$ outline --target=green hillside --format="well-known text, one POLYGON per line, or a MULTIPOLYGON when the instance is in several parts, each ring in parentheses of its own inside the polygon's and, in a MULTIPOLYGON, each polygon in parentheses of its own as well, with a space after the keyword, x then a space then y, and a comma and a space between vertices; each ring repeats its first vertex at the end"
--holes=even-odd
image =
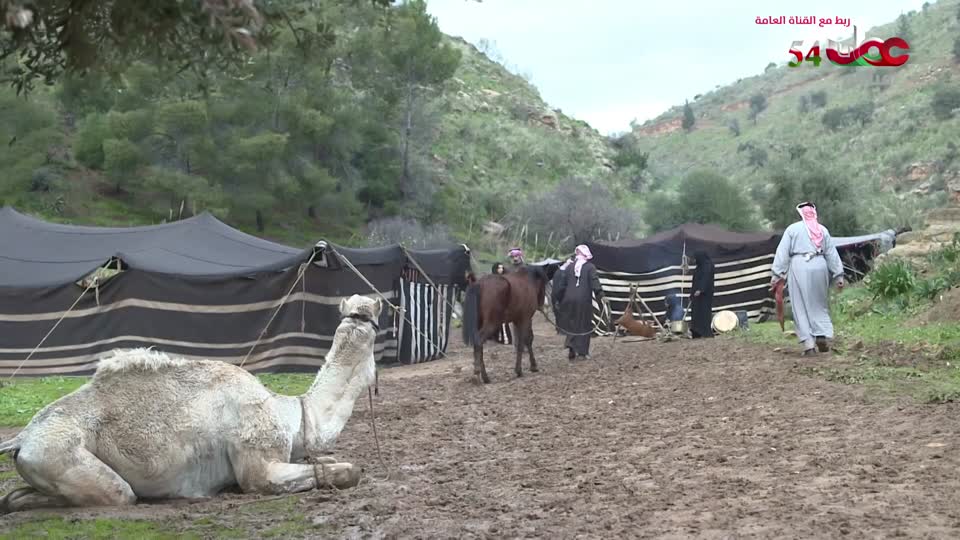
POLYGON ((270 46, 238 69, 224 71, 212 65, 182 71, 142 61, 113 76, 99 73, 61 78, 54 86, 39 87, 24 100, 10 88, 0 89, 0 161, 6 174, 0 180, 0 202, 55 221, 102 225, 139 225, 183 218, 205 210, 246 231, 300 246, 322 237, 353 245, 404 240, 414 246, 456 240, 496 251, 520 235, 518 205, 529 194, 573 177, 611 183, 613 149, 604 136, 544 104, 535 88, 462 40, 442 35, 420 1, 385 10, 376 4, 332 1, 305 3, 307 16, 282 28, 270 46), (509 225, 502 237, 488 238, 480 232, 491 219, 509 225))
POLYGON ((868 30, 866 37, 904 37, 910 45, 910 59, 903 67, 843 67, 830 64, 822 50, 823 63, 817 68, 808 61, 793 69, 784 64, 768 67, 766 72, 701 95, 690 104, 696 122, 689 132, 683 129, 684 107, 680 105, 632 130, 630 143, 649 155, 652 191, 676 189, 679 178, 695 169, 708 169, 729 178, 750 192, 759 217, 784 168, 789 171, 790 161, 823 167, 836 182, 850 185, 853 196, 848 205, 855 206, 861 221, 856 228, 867 230, 918 222, 924 208, 943 203, 948 185, 960 190, 960 162, 957 151, 960 117, 949 110, 960 106, 960 2, 942 0, 889 24, 868 30), (758 103, 766 102, 766 107, 752 120, 751 99, 755 96, 758 103))

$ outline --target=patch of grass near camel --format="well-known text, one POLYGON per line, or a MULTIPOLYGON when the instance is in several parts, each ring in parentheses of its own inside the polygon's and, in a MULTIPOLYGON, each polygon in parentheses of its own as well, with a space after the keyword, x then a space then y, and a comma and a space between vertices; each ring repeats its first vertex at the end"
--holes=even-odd
MULTIPOLYGON (((88 377, 45 377, 41 378, 26 378, 3 382, 0 388, 0 427, 21 427, 27 424, 34 415, 46 405, 75 390, 88 381, 88 377)), ((316 376, 311 373, 296 374, 264 374, 258 376, 264 385, 273 391, 285 395, 299 395, 307 390, 316 376)))

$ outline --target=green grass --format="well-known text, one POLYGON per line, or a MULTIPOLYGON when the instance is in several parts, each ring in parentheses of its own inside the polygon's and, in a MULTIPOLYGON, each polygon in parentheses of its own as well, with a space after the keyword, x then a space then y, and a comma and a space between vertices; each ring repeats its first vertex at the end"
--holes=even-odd
MULTIPOLYGON (((922 403, 940 403, 960 400, 960 322, 934 323, 918 326, 915 319, 931 305, 925 302, 906 303, 897 299, 888 302, 874 301, 863 287, 850 287, 832 301, 832 317, 835 328, 835 365, 801 368, 802 372, 834 382, 866 386, 875 397, 908 396, 922 403)), ((755 324, 737 337, 755 343, 800 351, 795 337, 782 333, 777 322, 755 324)), ((793 322, 787 321, 785 325, 787 331, 793 330, 793 322)))
MULTIPOLYGON (((33 416, 46 405, 75 390, 87 382, 88 377, 46 377, 16 379, 11 382, 4 382, 0 390, 0 427, 18 427, 26 425, 33 416)), ((267 388, 284 395, 298 395, 304 393, 309 387, 316 375, 310 374, 266 374, 258 376, 267 388)))
POLYGON ((71 520, 55 517, 34 521, 20 525, 5 533, 0 535, 0 539, 9 539, 42 538, 50 540, 92 539, 136 538, 140 540, 159 540, 198 539, 202 537, 192 533, 183 533, 167 529, 158 523, 140 520, 101 519, 83 520, 71 520))
POLYGON ((42 378, 26 378, 3 382, 0 388, 0 426, 4 427, 25 425, 35 413, 48 404, 77 389, 87 381, 87 377, 46 377, 42 378))

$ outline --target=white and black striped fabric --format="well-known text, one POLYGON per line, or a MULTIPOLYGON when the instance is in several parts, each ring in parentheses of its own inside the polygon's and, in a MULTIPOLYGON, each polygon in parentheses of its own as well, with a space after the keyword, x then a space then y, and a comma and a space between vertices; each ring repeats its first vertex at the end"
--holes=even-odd
POLYGON ((405 317, 397 316, 397 324, 399 344, 399 362, 404 363, 417 363, 435 360, 444 356, 447 348, 452 317, 452 307, 455 299, 456 285, 437 284, 436 288, 426 281, 401 278, 399 290, 399 304, 405 317))
MULTIPOLYGON (((707 225, 687 224, 672 230, 663 232, 645 240, 589 244, 605 295, 610 301, 612 320, 619 318, 626 308, 631 285, 636 285, 638 294, 662 324, 666 311, 665 296, 672 291, 680 298, 685 309, 689 306, 694 264, 684 272, 681 266, 683 253, 692 256, 698 250, 706 251, 715 264, 715 284, 713 311, 745 311, 750 319, 757 320, 767 317, 775 311, 775 304, 769 289, 772 264, 780 234, 746 234, 733 232, 707 225)), ((611 328, 602 315, 600 306, 594 301, 594 315, 599 335, 609 335, 611 328)), ((653 321, 643 305, 635 305, 634 317, 653 321)))
MULTIPOLYGON (((770 274, 774 254, 723 263, 715 263, 715 290, 713 300, 713 311, 746 311, 749 319, 756 320, 774 313, 775 303, 769 292, 770 274)), ((690 305, 693 265, 684 276, 681 267, 677 265, 649 273, 643 274, 598 271, 605 295, 610 301, 613 320, 619 319, 626 308, 631 284, 635 284, 639 295, 662 324, 666 313, 665 296, 671 291, 677 294, 686 310, 690 305)), ((598 327, 607 330, 597 332, 601 335, 609 335, 608 322, 603 317, 599 305, 594 301, 594 317, 598 327)), ((635 305, 633 317, 653 322, 651 317, 642 305, 635 305)), ((685 317, 689 321, 689 311, 685 317)))

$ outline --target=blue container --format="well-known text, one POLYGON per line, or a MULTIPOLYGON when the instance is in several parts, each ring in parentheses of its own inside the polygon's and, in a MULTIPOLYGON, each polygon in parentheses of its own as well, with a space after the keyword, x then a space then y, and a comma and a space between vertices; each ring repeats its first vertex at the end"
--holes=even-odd
POLYGON ((671 321, 679 321, 683 319, 683 309, 681 300, 675 292, 670 292, 665 296, 666 312, 667 319, 671 321))
POLYGON ((747 329, 749 326, 749 320, 748 316, 747 311, 742 310, 734 312, 738 316, 739 324, 740 329, 747 329))

